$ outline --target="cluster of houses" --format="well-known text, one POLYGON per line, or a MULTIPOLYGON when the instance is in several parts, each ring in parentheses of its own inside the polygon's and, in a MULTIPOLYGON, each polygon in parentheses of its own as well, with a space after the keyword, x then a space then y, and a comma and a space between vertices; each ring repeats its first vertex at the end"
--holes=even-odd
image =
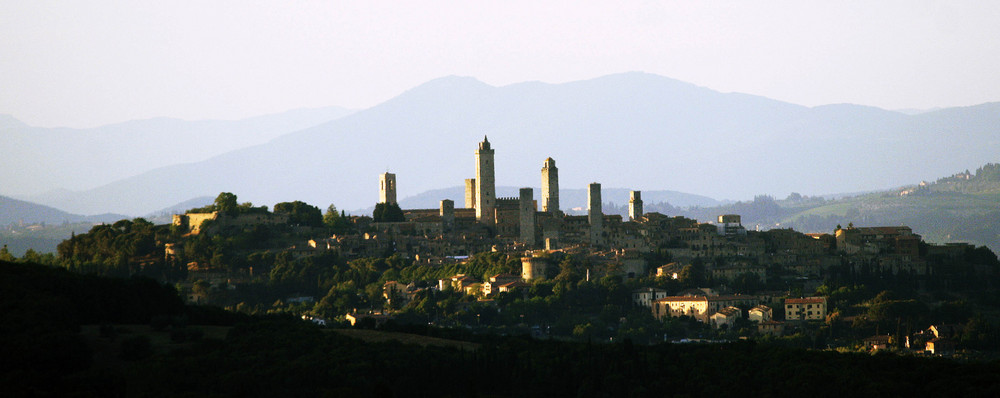
POLYGON ((760 334, 781 336, 784 332, 786 322, 798 322, 816 320, 825 320, 827 313, 827 300, 823 297, 789 298, 781 299, 782 292, 764 292, 758 295, 721 295, 712 289, 707 288, 686 290, 675 296, 668 296, 666 290, 657 288, 643 288, 633 291, 633 302, 637 305, 648 307, 655 318, 662 319, 669 317, 689 317, 710 325, 715 328, 733 328, 738 319, 746 319, 755 323, 760 334), (783 301, 785 321, 776 321, 774 317, 772 306, 780 305, 783 301))

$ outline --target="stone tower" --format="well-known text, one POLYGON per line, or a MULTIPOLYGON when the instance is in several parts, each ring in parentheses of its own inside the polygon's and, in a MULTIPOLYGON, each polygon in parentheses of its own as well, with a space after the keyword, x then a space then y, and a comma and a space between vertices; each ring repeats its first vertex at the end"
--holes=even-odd
POLYGON ((533 188, 521 188, 519 192, 519 218, 520 240, 525 244, 530 247, 534 246, 535 242, 535 217, 537 209, 533 197, 533 188))
POLYGON ((629 212, 629 216, 632 221, 634 221, 643 216, 643 202, 641 198, 641 191, 630 191, 629 212))
POLYGON ((479 144, 479 148, 475 151, 476 163, 476 189, 475 194, 476 206, 476 217, 479 222, 490 224, 494 223, 496 200, 495 186, 494 151, 490 146, 488 140, 484 135, 484 141, 479 144))
POLYGON ((590 226, 590 244, 595 246, 603 244, 603 218, 601 192, 601 184, 595 182, 589 185, 588 196, 588 219, 590 226))
POLYGON ((553 159, 550 157, 546 159, 541 171, 542 203, 543 212, 559 212, 559 197, 558 174, 558 170, 553 159))
POLYGON ((445 199, 440 202, 440 216, 442 220, 442 227, 443 231, 447 232, 452 230, 454 226, 455 215, 454 206, 454 201, 449 199, 445 199))
POLYGON ((476 178, 470 179, 465 179, 465 208, 472 209, 476 207, 476 178))
POLYGON ((379 203, 395 204, 397 203, 396 188, 396 178, 395 174, 386 172, 380 175, 380 196, 379 203))
POLYGON ((528 281, 544 279, 545 275, 545 270, 547 266, 547 258, 539 256, 541 254, 536 252, 526 253, 526 255, 521 258, 522 264, 522 272, 521 276, 523 280, 528 281))

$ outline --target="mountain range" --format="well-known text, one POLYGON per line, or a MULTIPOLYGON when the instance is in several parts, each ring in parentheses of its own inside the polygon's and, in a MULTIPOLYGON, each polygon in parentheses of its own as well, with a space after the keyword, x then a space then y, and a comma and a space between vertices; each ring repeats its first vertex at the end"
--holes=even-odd
POLYGON ((111 223, 128 217, 123 215, 110 213, 88 216, 73 214, 51 207, 15 199, 0 195, 0 209, 4 209, 0 214, 0 225, 21 224, 19 223, 34 224, 41 223, 50 224, 87 222, 92 223, 111 223))
MULTIPOLYGON (((58 196, 66 196, 71 201, 77 195, 73 192, 93 188, 164 166, 202 161, 211 157, 244 147, 263 143, 282 135, 344 116, 353 112, 338 106, 312 109, 300 109, 234 121, 214 120, 188 121, 169 118, 159 118, 131 121, 88 129, 31 127, 9 115, 0 115, 0 158, 5 166, 0 170, 0 194, 13 195, 45 203, 59 204, 58 196)), ((88 213, 93 213, 92 209, 72 209, 88 213)))
MULTIPOLYGON (((377 175, 388 170, 396 174, 400 198, 443 187, 461 186, 463 179, 474 177, 474 148, 487 135, 496 153, 496 181, 501 186, 538 186, 542 161, 551 156, 558 162, 561 189, 584 189, 589 182, 601 182, 605 188, 693 192, 715 198, 745 199, 761 193, 783 196, 793 191, 811 195, 875 190, 896 187, 994 161, 1000 150, 1000 102, 912 114, 848 104, 807 107, 751 95, 719 92, 661 76, 635 72, 561 84, 532 82, 495 87, 467 77, 447 77, 430 81, 374 107, 203 160, 162 166, 98 186, 21 198, 84 215, 113 211, 138 216, 194 198, 229 191, 260 206, 299 199, 322 208, 333 202, 340 209, 363 209, 377 202, 377 175)), ((171 144, 179 152, 204 144, 198 139, 170 136, 171 144)), ((45 164, 40 148, 23 151, 45 164)), ((448 192, 446 198, 463 203, 457 192, 448 192)), ((73 166, 58 162, 53 173, 73 166)), ((15 180, 4 176, 4 191, 15 180)))

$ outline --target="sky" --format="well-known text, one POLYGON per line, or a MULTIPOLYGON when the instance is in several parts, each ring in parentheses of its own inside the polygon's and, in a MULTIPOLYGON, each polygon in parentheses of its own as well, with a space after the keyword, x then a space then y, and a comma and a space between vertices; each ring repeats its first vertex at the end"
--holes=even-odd
POLYGON ((135 119, 174 117, 184 119, 237 119, 298 108, 336 106, 364 110, 427 81, 447 75, 471 76, 496 87, 527 81, 560 83, 631 71, 659 74, 723 92, 742 92, 808 106, 847 102, 890 109, 920 109, 973 105, 1000 99, 1000 1, 615 1, 169 1, 90 1, 0 1, 0 111, 37 127, 89 127, 135 119))

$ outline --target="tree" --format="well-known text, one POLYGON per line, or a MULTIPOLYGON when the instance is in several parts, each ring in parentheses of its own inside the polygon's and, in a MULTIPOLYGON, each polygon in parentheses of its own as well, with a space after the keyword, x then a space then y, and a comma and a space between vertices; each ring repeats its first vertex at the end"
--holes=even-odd
POLYGON ((274 206, 274 214, 284 214, 288 215, 289 223, 295 225, 318 227, 323 225, 324 219, 322 214, 319 208, 300 201, 286 202, 279 203, 274 206))
POLYGON ((398 204, 394 203, 378 203, 375 208, 373 215, 374 222, 401 222, 405 221, 405 216, 398 204))
POLYGON ((217 197, 214 202, 215 211, 222 213, 232 214, 237 212, 239 207, 237 197, 235 194, 228 192, 221 192, 217 197))
POLYGON ((693 263, 682 268, 682 269, 678 276, 682 283, 694 287, 702 286, 706 281, 706 271, 701 259, 696 259, 693 263))
POLYGON ((7 245, 3 245, 2 249, 0 249, 0 261, 8 261, 12 262, 16 260, 16 256, 15 258, 9 251, 7 245))
POLYGON ((342 213, 338 213, 337 209, 334 204, 330 204, 327 209, 323 216, 323 224, 335 231, 341 231, 347 227, 347 221, 346 216, 342 213))

